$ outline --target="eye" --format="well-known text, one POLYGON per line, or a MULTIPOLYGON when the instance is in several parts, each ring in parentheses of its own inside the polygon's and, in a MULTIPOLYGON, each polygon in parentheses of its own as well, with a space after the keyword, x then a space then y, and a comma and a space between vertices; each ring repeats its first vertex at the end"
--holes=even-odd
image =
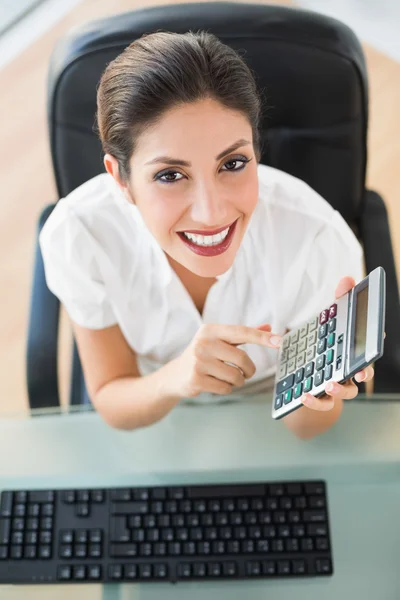
POLYGON ((182 179, 183 177, 184 176, 180 173, 172 170, 165 170, 155 175, 155 180, 158 180, 164 183, 173 183, 182 179), (175 177, 178 176, 180 177, 175 177))
POLYGON ((223 167, 227 167, 226 168, 222 170, 228 171, 239 171, 245 168, 245 165, 252 159, 248 159, 242 156, 242 157, 233 158, 228 161, 224 163, 223 167))

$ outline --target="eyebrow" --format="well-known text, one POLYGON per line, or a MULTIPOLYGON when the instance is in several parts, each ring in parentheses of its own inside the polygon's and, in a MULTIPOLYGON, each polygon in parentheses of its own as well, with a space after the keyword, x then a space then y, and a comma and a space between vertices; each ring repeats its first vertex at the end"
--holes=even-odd
MULTIPOLYGON (((167 164, 173 166, 181 166, 190 167, 191 163, 187 161, 166 156, 160 156, 144 164, 151 165, 157 163, 162 163, 167 164)), ((234 151, 243 146, 248 145, 252 142, 244 139, 239 139, 234 143, 216 156, 215 159, 219 160, 234 151)))

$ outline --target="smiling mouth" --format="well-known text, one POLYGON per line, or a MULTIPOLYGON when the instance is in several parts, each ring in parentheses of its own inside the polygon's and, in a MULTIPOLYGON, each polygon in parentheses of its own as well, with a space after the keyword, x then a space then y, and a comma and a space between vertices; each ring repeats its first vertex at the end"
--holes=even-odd
POLYGON ((193 233, 188 231, 178 232, 179 236, 186 246, 196 253, 205 256, 213 256, 225 252, 231 243, 238 219, 229 226, 221 230, 217 233, 210 235, 193 233))

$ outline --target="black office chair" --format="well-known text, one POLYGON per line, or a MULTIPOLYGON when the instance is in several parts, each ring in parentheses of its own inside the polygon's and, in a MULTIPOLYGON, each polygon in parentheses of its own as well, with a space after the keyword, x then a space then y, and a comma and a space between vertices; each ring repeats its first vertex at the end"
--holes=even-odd
MULTIPOLYGON (((48 84, 48 116, 52 159, 59 197, 63 197, 85 181, 104 171, 101 147, 93 128, 96 108, 96 87, 105 66, 133 41, 145 33, 162 29, 177 32, 203 29, 214 33, 224 42, 240 51, 258 79, 258 84, 265 92, 267 106, 262 123, 262 162, 288 172, 306 181, 341 213, 364 245, 367 272, 379 265, 384 267, 387 277, 387 310, 385 356, 376 363, 375 390, 382 393, 399 391, 400 355, 400 319, 399 296, 386 207, 379 194, 364 189, 367 155, 366 140, 368 120, 368 89, 366 68, 362 49, 354 33, 345 25, 335 20, 312 12, 278 6, 217 2, 155 7, 118 15, 90 23, 75 29, 57 44, 51 60, 48 84)), ((57 353, 59 302, 46 286, 40 250, 37 246, 27 349, 28 396, 31 407, 53 406, 59 403, 57 368, 57 353)), ((77 350, 74 344, 70 403, 77 404, 89 402, 77 350)), ((50 205, 41 213, 39 231, 54 207, 50 205)))

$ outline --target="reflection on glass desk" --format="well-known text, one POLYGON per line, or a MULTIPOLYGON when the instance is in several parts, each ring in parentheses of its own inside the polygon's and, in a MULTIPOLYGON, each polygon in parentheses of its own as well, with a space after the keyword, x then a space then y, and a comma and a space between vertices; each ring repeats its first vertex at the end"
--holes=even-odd
POLYGON ((300 441, 280 422, 272 421, 270 398, 256 396, 239 401, 202 405, 181 404, 160 422, 150 427, 131 432, 115 430, 106 425, 96 413, 86 407, 58 408, 22 413, 2 414, 0 421, 0 489, 115 487, 119 486, 238 482, 308 479, 324 479, 327 483, 332 545, 336 573, 331 578, 292 580, 279 579, 248 581, 167 584, 75 585, 0 587, 0 598, 11 599, 24 598, 56 599, 69 598, 72 590, 76 599, 165 600, 198 600, 210 596, 216 600, 231 600, 286 599, 294 593, 299 600, 350 598, 356 595, 365 599, 398 599, 400 595, 399 561, 400 525, 398 514, 400 503, 400 394, 356 398, 347 402, 340 420, 333 428, 321 436, 308 441, 300 441))

